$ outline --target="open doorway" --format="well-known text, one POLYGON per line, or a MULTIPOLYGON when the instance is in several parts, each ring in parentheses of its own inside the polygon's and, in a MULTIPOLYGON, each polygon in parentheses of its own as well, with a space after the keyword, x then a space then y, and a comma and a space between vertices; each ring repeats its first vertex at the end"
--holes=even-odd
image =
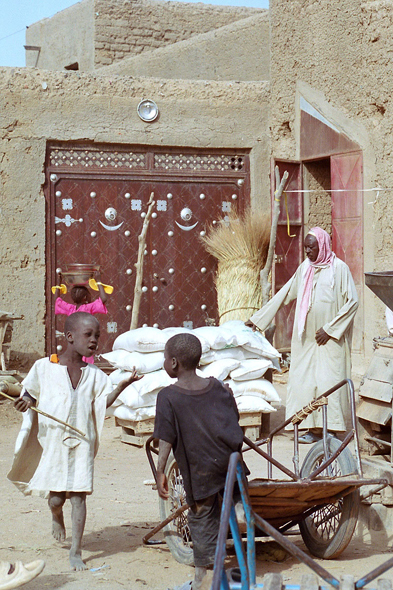
POLYGON ((331 173, 330 158, 326 158, 317 161, 305 162, 303 166, 303 183, 305 191, 304 196, 304 223, 306 231, 311 228, 317 226, 321 227, 332 236, 332 212, 331 187, 331 173))

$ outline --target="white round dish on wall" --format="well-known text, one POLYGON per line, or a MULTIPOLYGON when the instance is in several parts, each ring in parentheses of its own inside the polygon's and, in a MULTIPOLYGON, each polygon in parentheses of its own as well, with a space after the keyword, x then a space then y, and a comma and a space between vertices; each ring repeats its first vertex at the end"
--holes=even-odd
POLYGON ((158 117, 159 111, 157 104, 153 100, 147 99, 143 100, 138 104, 137 111, 138 114, 141 119, 146 122, 152 122, 158 117))

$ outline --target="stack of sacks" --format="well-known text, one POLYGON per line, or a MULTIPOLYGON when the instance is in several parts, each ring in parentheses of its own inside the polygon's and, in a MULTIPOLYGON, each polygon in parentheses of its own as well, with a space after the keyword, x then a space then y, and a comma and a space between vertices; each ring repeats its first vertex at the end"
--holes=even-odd
POLYGON ((192 330, 185 328, 168 328, 161 330, 150 327, 141 328, 121 334, 114 343, 112 352, 100 355, 116 369, 109 377, 115 387, 135 367, 139 373, 144 375, 143 379, 127 387, 112 406, 107 411, 108 415, 112 415, 125 420, 136 421, 154 417, 157 394, 163 388, 177 381, 170 378, 163 368, 165 344, 169 338, 176 334, 186 332, 194 334, 200 340, 202 348, 201 369, 197 371, 200 376, 207 377, 212 376, 229 384, 233 390, 240 413, 276 411, 269 402, 280 405, 280 399, 272 384, 262 377, 268 368, 279 368, 280 355, 259 332, 254 332, 241 321, 234 320, 217 327, 203 327, 192 330))
POLYGON ((252 413, 256 412, 267 413, 277 411, 271 404, 279 407, 281 403, 280 397, 272 384, 263 377, 269 368, 274 368, 280 371, 279 359, 281 355, 266 339, 260 332, 254 332, 239 320, 228 321, 214 330, 220 330, 213 341, 209 333, 210 327, 198 328, 192 332, 196 335, 200 332, 208 341, 210 345, 210 351, 202 354, 201 363, 201 371, 205 377, 212 376, 222 380, 230 386, 234 394, 238 407, 239 413, 252 413), (223 340, 227 339, 227 345, 223 346, 223 340))

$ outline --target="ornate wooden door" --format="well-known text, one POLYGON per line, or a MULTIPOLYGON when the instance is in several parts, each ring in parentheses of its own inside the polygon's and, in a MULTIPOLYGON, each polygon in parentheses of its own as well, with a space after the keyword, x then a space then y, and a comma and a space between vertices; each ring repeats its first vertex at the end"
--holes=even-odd
POLYGON ((363 320, 363 191, 362 152, 354 152, 331 157, 332 218, 332 240, 333 250, 339 258, 348 264, 354 280, 360 301, 359 309, 355 317, 353 343, 353 350, 357 352, 363 352, 364 327, 363 320))
MULTIPOLYGON (((273 294, 277 292, 292 276, 304 258, 303 251, 303 193, 292 191, 302 190, 302 183, 301 164, 297 162, 277 160, 273 162, 271 174, 272 184, 272 204, 274 200, 274 167, 278 165, 281 179, 285 169, 290 174, 286 185, 287 203, 287 209, 285 205, 285 194, 281 200, 280 216, 278 223, 274 272, 273 294), (287 211, 289 220, 289 233, 287 222, 287 211)), ((296 303, 295 300, 278 312, 275 321, 276 325, 275 346, 280 349, 289 349, 291 341, 296 303)))
MULTIPOLYGON (((100 351, 110 350, 117 335, 129 329, 133 299, 138 241, 150 194, 154 192, 156 207, 149 225, 143 272, 143 293, 138 325, 152 325, 160 327, 184 325, 194 327, 205 325, 207 318, 217 319, 217 308, 214 284, 215 261, 205 251, 200 239, 207 226, 218 222, 234 208, 241 210, 248 197, 249 185, 248 156, 206 156, 199 154, 193 157, 172 155, 170 162, 167 154, 130 151, 123 147, 119 151, 79 148, 50 148, 48 156, 46 197, 48 205, 47 242, 48 265, 47 280, 47 353, 64 346, 63 336, 64 316, 54 317, 54 301, 49 289, 56 279, 56 268, 64 269, 68 263, 90 263, 101 264, 103 282, 114 286, 114 293, 108 298, 108 316, 98 316, 101 326, 100 351)), ((65 300, 72 301, 68 293, 65 300)))
POLYGON ((149 291, 150 310, 148 323, 159 327, 184 325, 191 327, 205 325, 208 317, 217 320, 216 294, 214 285, 215 261, 203 248, 200 238, 209 224, 215 223, 226 216, 236 204, 239 188, 235 183, 222 180, 217 182, 207 180, 194 182, 174 179, 168 182, 156 181, 150 185, 157 201, 157 216, 152 220, 149 232, 149 246, 148 251, 150 272, 145 275, 146 286, 149 291), (235 194, 236 200, 231 199, 235 194))

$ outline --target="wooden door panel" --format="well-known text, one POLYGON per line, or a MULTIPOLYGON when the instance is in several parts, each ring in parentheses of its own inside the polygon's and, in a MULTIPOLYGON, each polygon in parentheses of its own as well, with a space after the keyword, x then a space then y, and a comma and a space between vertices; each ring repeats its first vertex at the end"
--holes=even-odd
POLYGON ((353 219, 336 219, 332 228, 332 234, 333 250, 339 258, 345 261, 350 268, 354 281, 357 286, 361 285, 363 277, 363 260, 362 251, 363 247, 362 240, 362 220, 358 218, 353 219))
POLYGON ((153 291, 151 297, 151 323, 164 327, 170 325, 186 325, 195 327, 205 325, 207 318, 211 318, 217 321, 217 304, 214 280, 216 265, 215 259, 207 254, 200 239, 200 232, 205 231, 207 227, 222 218, 234 207, 233 194, 238 194, 239 198, 236 203, 242 203, 243 192, 233 182, 188 182, 179 180, 170 182, 155 182, 152 186, 157 204, 157 217, 152 220, 150 230, 151 247, 149 251, 151 258, 151 267, 153 291))
POLYGON ((332 191, 333 204, 332 213, 333 219, 345 219, 358 217, 362 218, 362 190, 363 186, 362 173, 362 152, 346 154, 331 157, 331 167, 332 191))
POLYGON ((333 250, 339 258, 343 260, 349 267, 354 280, 360 301, 360 305, 355 318, 354 327, 353 350, 357 352, 363 352, 364 327, 363 308, 363 271, 364 267, 363 256, 363 183, 362 152, 356 152, 331 157, 332 218, 332 242, 333 250))
MULTIPOLYGON (((126 307, 132 303, 134 287, 136 253, 138 245, 137 237, 141 231, 143 220, 140 213, 146 209, 149 196, 148 187, 140 182, 120 182, 97 178, 78 178, 59 175, 59 181, 52 187, 55 194, 55 252, 56 266, 64 270, 69 263, 89 263, 100 264, 102 271, 102 278, 105 283, 113 285, 114 293, 107 299, 108 316, 98 315, 101 326, 100 350, 110 349, 117 334, 129 329, 131 313, 126 307), (132 198, 126 198, 125 194, 130 194, 132 198), (137 202, 136 209, 131 207, 137 202), (126 270, 132 270, 131 275, 126 270)), ((142 300, 141 317, 148 321, 149 313, 147 301, 142 300)), ((56 316, 56 330, 62 333, 64 325, 64 316, 56 316)), ((57 338, 57 345, 64 345, 63 339, 57 338)), ((64 299, 71 302, 69 292, 64 299)), ((145 266, 148 275, 148 263, 147 259, 145 266)), ((55 280, 55 275, 52 279, 52 285, 55 280)))
MULTIPOLYGON (((303 195, 300 191, 302 187, 301 164, 297 162, 275 161, 274 166, 279 165, 280 178, 287 169, 289 176, 286 188, 288 215, 290 224, 289 235, 287 225, 287 211, 285 205, 285 196, 282 197, 277 231, 276 252, 274 271, 274 293, 278 292, 281 287, 292 277, 303 259, 303 195)), ((293 327, 295 308, 295 302, 281 309, 276 316, 275 347, 282 349, 290 348, 293 327)), ((274 184, 272 184, 272 204, 274 201, 274 184)), ((272 181, 274 177, 274 171, 272 167, 272 181)))

